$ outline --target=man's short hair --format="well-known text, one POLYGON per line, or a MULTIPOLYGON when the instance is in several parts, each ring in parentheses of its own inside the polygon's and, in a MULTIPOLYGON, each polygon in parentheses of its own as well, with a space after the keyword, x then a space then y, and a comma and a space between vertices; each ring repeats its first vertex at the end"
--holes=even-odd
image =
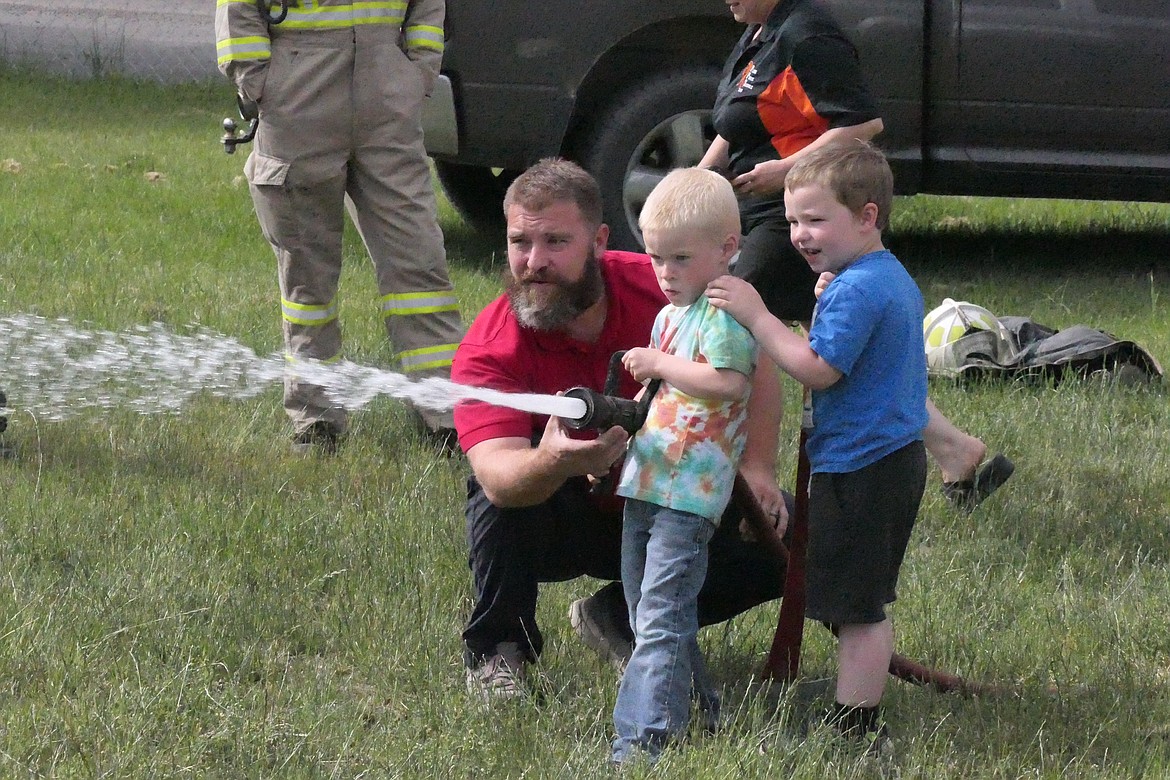
POLYGON ((544 158, 518 176, 507 189, 503 202, 505 216, 512 205, 518 205, 527 210, 540 211, 560 202, 571 202, 576 205, 586 222, 593 228, 599 227, 603 221, 601 192, 596 180, 586 171, 574 162, 561 158, 544 158))
POLYGON ((728 235, 741 233, 738 203, 733 188, 726 178, 712 170, 697 168, 680 168, 671 171, 653 189, 642 208, 639 218, 639 227, 644 232, 648 230, 676 230, 680 228, 689 228, 711 233, 715 240, 721 241, 728 235))
POLYGON ((786 175, 784 188, 790 192, 802 186, 821 185, 829 189, 838 201, 856 214, 868 203, 874 203, 878 209, 876 227, 882 231, 888 224, 893 198, 893 174, 883 153, 869 143, 856 138, 847 142, 834 144, 814 150, 800 157, 786 175))

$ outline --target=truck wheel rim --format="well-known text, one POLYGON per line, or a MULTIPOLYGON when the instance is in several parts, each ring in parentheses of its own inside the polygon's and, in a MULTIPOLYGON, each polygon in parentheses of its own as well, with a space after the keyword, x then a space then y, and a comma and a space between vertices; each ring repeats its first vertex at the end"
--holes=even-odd
POLYGON ((623 209, 631 233, 641 241, 641 234, 638 228, 638 218, 641 209, 653 188, 674 168, 693 166, 698 164, 715 134, 711 124, 711 110, 693 110, 674 115, 660 123, 645 136, 632 153, 623 178, 623 209))

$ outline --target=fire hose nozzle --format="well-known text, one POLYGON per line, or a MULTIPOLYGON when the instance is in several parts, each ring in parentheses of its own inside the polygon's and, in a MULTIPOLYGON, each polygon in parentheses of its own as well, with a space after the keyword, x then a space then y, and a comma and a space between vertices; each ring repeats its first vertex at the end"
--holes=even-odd
POLYGON ((624 429, 632 436, 643 426, 647 412, 647 406, 635 401, 600 393, 584 386, 577 386, 564 392, 564 396, 581 400, 587 406, 583 416, 573 419, 564 418, 565 425, 574 430, 597 429, 607 429, 616 425, 624 429))

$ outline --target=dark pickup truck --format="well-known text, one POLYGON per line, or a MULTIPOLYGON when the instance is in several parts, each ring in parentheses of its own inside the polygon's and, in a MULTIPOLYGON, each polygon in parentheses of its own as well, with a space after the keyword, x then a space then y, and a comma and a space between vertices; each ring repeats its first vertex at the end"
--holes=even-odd
MULTIPOLYGON (((1003 196, 1170 201, 1170 0, 825 0, 860 51, 863 69, 879 102, 886 130, 876 140, 892 160, 899 192, 1003 196)), ((636 215, 651 187, 672 167, 695 164, 712 137, 708 111, 724 59, 743 30, 720 0, 544 0, 540 2, 447 0, 447 46, 442 78, 427 108, 426 139, 442 185, 454 205, 475 225, 499 227, 501 191, 516 173, 542 157, 560 154, 581 162, 602 184, 614 247, 636 247, 636 215)))

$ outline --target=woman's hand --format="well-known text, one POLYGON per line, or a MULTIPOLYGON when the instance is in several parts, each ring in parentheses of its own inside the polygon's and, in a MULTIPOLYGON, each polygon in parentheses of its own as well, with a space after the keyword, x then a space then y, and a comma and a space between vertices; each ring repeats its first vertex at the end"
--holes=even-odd
POLYGON ((787 160, 768 160, 758 164, 749 171, 733 179, 732 184, 737 194, 755 197, 773 195, 783 192, 785 177, 792 164, 787 160))

